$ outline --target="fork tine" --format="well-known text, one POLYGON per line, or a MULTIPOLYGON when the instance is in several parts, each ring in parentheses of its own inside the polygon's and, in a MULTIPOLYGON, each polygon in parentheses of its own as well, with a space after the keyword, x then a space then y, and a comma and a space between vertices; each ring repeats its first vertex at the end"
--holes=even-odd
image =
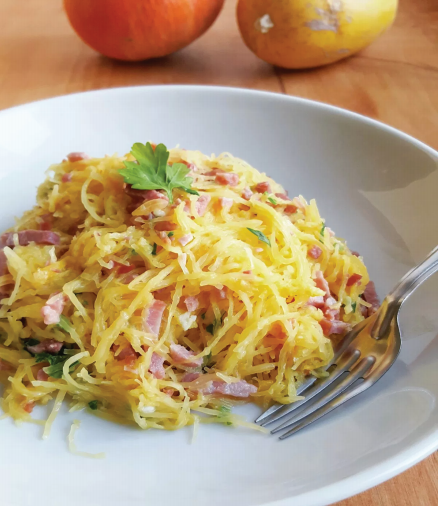
MULTIPOLYGON (((335 351, 334 356, 330 363, 323 369, 327 370, 332 366, 346 350, 349 345, 362 328, 365 322, 364 321, 355 326, 353 330, 346 334, 346 335, 342 341, 334 350, 335 351)), ((274 404, 258 417, 254 422, 260 424, 261 422, 268 423, 266 419, 275 413, 280 414, 279 411, 287 413, 290 405, 278 404, 274 404)), ((311 377, 302 384, 297 390, 297 395, 300 395, 311 387, 317 379, 316 377, 311 377)))
POLYGON ((287 432, 280 436, 279 439, 283 440, 287 438, 321 418, 354 397, 371 387, 375 383, 372 381, 366 380, 349 389, 320 408, 299 421, 294 422, 292 428, 287 432))
MULTIPOLYGON (((352 372, 332 389, 327 392, 323 397, 316 402, 312 403, 304 412, 290 418, 285 422, 271 431, 273 434, 280 431, 300 423, 302 420, 305 424, 300 428, 302 428, 308 424, 306 421, 314 412, 318 412, 320 409, 323 410, 325 405, 329 404, 353 384, 356 380, 360 378, 375 364, 376 360, 374 356, 368 356, 360 361, 356 368, 352 370, 352 372)), ((289 430, 288 435, 294 433, 289 430)), ((318 416, 315 420, 319 418, 318 416)))
POLYGON ((352 353, 347 353, 341 357, 336 365, 336 369, 327 377, 322 379, 316 383, 314 383, 312 387, 308 389, 305 399, 285 406, 286 409, 271 415, 261 423, 261 426, 265 426, 278 420, 306 404, 308 402, 314 397, 320 393, 340 377, 343 373, 347 371, 359 360, 361 353, 359 350, 355 349, 352 353))
MULTIPOLYGON (((256 419, 254 423, 258 423, 262 422, 272 415, 276 413, 281 410, 287 409, 290 405, 279 404, 275 404, 269 408, 256 419)), ((313 385, 317 379, 316 377, 311 377, 302 384, 297 390, 297 395, 301 395, 302 393, 313 385)))

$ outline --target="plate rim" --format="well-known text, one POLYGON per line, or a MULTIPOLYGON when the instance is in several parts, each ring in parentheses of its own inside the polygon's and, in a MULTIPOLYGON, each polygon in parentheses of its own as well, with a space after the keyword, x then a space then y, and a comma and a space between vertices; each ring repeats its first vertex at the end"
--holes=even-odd
MULTIPOLYGON (((308 107, 322 109, 330 113, 345 117, 352 120, 361 122, 397 137, 411 144, 427 153, 438 162, 438 151, 416 138, 386 123, 340 107, 323 102, 283 93, 226 86, 208 85, 174 84, 157 84, 104 88, 54 96, 24 103, 0 110, 0 121, 7 115, 19 110, 35 106, 42 106, 54 104, 68 100, 74 100, 83 96, 128 94, 134 92, 185 92, 196 91, 202 93, 257 96, 261 99, 277 100, 292 103, 302 104, 308 107)), ((392 457, 383 460, 353 475, 305 493, 264 503, 264 506, 292 506, 298 504, 302 506, 323 506, 354 496, 378 485, 400 474, 429 456, 438 449, 438 426, 433 432, 416 443, 412 444, 392 457)))

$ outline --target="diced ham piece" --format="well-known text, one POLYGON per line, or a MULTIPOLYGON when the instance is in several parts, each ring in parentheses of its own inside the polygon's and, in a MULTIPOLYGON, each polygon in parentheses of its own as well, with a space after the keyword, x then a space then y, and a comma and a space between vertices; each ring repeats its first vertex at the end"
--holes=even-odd
POLYGON ((126 345, 122 350, 116 357, 117 360, 124 360, 131 357, 135 357, 136 360, 138 357, 138 353, 136 353, 131 344, 126 345))
POLYGON ((361 278, 362 280, 362 275, 357 274, 355 273, 350 276, 346 284, 347 287, 353 286, 355 284, 360 284, 361 278))
POLYGON ((42 308, 41 313, 44 319, 44 323, 47 325, 56 324, 60 322, 60 317, 64 308, 66 301, 65 295, 62 293, 53 293, 42 308))
POLYGON ((159 332, 161 324, 162 318, 163 313, 166 307, 165 303, 159 300, 154 300, 149 306, 144 309, 143 314, 143 329, 156 337, 158 337, 159 332))
POLYGON ((199 302, 197 298, 198 297, 190 296, 185 298, 184 302, 186 306, 188 311, 191 312, 195 311, 199 306, 199 302))
POLYGON ((49 231, 52 229, 53 223, 53 215, 50 213, 46 213, 38 218, 37 220, 39 225, 39 230, 49 231))
POLYGON ((116 269, 118 274, 123 274, 128 273, 135 269, 135 266, 133 265, 127 265, 120 263, 116 261, 113 261, 113 268, 115 268, 116 269))
MULTIPOLYGON (((26 246, 33 242, 37 244, 54 245, 60 245, 60 239, 59 235, 53 232, 44 230, 26 230, 18 232, 18 241, 21 246, 26 246)), ((0 241, 0 247, 5 246, 14 247, 13 232, 9 232, 2 235, 0 241)))
POLYGON ((259 193, 263 193, 266 192, 271 193, 271 189, 270 185, 268 181, 263 181, 265 182, 258 183, 255 187, 255 191, 259 193))
POLYGON ((171 357, 174 362, 179 364, 183 364, 189 367, 198 367, 202 365, 203 361, 202 357, 201 357, 193 361, 193 356, 197 355, 192 351, 187 349, 180 345, 176 344, 172 344, 170 347, 170 353, 171 357))
POLYGON ((61 179, 62 183, 67 183, 71 182, 72 178, 72 174, 70 173, 64 173, 61 179))
POLYGON ((170 244, 171 242, 170 238, 168 237, 168 233, 164 231, 160 231, 158 234, 161 239, 162 239, 165 244, 170 244))
POLYGON ((315 297, 310 297, 307 303, 307 304, 315 307, 319 309, 323 309, 325 305, 325 297, 323 296, 313 296, 315 297))
POLYGON ((150 365, 149 370, 156 379, 163 379, 165 375, 165 370, 163 366, 164 360, 165 359, 155 352, 153 352, 150 365))
POLYGON ((0 276, 6 275, 8 272, 7 262, 7 258, 4 252, 5 251, 0 250, 0 276))
POLYGON ((183 246, 187 245, 189 242, 193 240, 193 235, 191 234, 187 234, 178 239, 178 242, 183 246))
POLYGON ((239 182, 239 177, 237 174, 233 173, 217 173, 216 176, 216 182, 217 182, 222 185, 237 186, 239 182))
POLYGON ((328 336, 332 334, 341 334, 345 332, 349 329, 349 324, 342 321, 336 320, 329 320, 325 318, 319 322, 325 336, 328 336))
POLYGON ((308 255, 313 258, 316 259, 317 259, 320 257, 322 253, 322 249, 318 246, 314 245, 308 251, 308 255))
POLYGON ((289 215, 291 214, 295 214, 297 212, 298 208, 297 206, 293 205, 287 205, 284 210, 284 213, 289 215))
POLYGON ((357 256, 355 257, 360 257, 360 253, 356 251, 351 251, 352 255, 357 256))
POLYGON ((0 359, 0 371, 12 371, 13 369, 13 368, 9 363, 5 362, 0 359))
POLYGON ((177 225, 173 223, 164 221, 162 222, 158 222, 154 225, 154 229, 157 231, 173 231, 177 229, 177 225))
POLYGON ((82 152, 72 152, 67 155, 67 160, 70 162, 75 162, 89 159, 90 158, 86 153, 82 152))
POLYGON ((247 270, 242 272, 244 273, 242 274, 246 274, 251 275, 252 274, 252 270, 247 270))
POLYGON ((250 200, 250 199, 253 194, 253 193, 249 187, 245 187, 242 193, 242 198, 244 198, 246 200, 250 200))
POLYGON ((39 381, 47 381, 49 378, 49 376, 45 373, 43 369, 39 369, 37 373, 36 379, 39 381))
POLYGON ((325 278, 324 277, 322 272, 317 270, 316 274, 315 283, 318 288, 324 291, 329 297, 330 295, 330 290, 329 285, 325 278))
POLYGON ((370 316, 376 312, 380 306, 380 300, 378 296, 376 291, 374 282, 370 281, 367 285, 363 294, 363 297, 365 301, 371 304, 371 307, 367 308, 367 316, 370 316))
POLYGON ((246 398, 253 394, 257 392, 257 387, 242 380, 237 382, 231 383, 227 383, 218 381, 214 381, 205 389, 203 391, 204 394, 217 394, 239 398, 246 398))
POLYGON ((39 344, 32 346, 27 346, 27 350, 32 353, 35 354, 46 352, 46 353, 55 354, 59 353, 63 346, 63 343, 56 341, 52 339, 48 339, 40 342, 39 344))
POLYGON ((197 213, 200 217, 204 216, 205 213, 208 205, 211 199, 210 195, 206 194, 202 194, 198 199, 195 204, 195 208, 197 213))
POLYGON ((199 373, 189 372, 191 373, 187 373, 181 378, 181 382, 190 382, 194 381, 198 379, 200 375, 200 373, 199 373))
POLYGON ((35 402, 31 401, 26 404, 25 403, 24 409, 26 412, 30 414, 33 410, 35 406, 35 402))
POLYGON ((285 200, 290 200, 287 194, 285 193, 275 193, 275 196, 280 199, 285 200))
POLYGON ((221 208, 226 209, 230 209, 234 202, 233 199, 224 197, 220 197, 219 200, 219 201, 221 208))

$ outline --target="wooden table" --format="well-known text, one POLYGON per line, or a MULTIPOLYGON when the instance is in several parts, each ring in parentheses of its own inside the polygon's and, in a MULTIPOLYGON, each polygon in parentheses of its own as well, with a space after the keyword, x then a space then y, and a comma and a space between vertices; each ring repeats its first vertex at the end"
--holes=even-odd
MULTIPOLYGON (((189 47, 169 57, 154 61, 130 64, 109 60, 96 54, 82 43, 71 29, 63 13, 61 0, 0 0, 0 18, 3 22, 0 34, 0 109, 46 97, 93 89, 134 85, 180 83, 213 84, 261 89, 304 97, 334 104, 380 120, 404 131, 438 149, 438 0, 401 0, 400 10, 394 27, 372 46, 357 56, 331 66, 308 71, 287 71, 274 68, 256 58, 244 45, 239 35, 234 16, 235 0, 228 0, 219 19, 208 33, 189 47)), ((367 492, 338 504, 343 506, 360 505, 432 506, 438 504, 438 456, 435 454, 400 476, 367 492)))

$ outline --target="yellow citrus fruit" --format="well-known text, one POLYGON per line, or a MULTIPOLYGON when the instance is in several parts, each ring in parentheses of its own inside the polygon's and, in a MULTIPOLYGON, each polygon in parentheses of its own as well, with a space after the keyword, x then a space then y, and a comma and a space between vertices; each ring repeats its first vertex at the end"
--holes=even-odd
POLYGON ((237 7, 237 18, 240 31, 247 46, 259 57, 265 61, 281 67, 295 69, 315 67, 328 64, 349 56, 366 47, 391 26, 397 11, 398 0, 239 0, 237 7))

